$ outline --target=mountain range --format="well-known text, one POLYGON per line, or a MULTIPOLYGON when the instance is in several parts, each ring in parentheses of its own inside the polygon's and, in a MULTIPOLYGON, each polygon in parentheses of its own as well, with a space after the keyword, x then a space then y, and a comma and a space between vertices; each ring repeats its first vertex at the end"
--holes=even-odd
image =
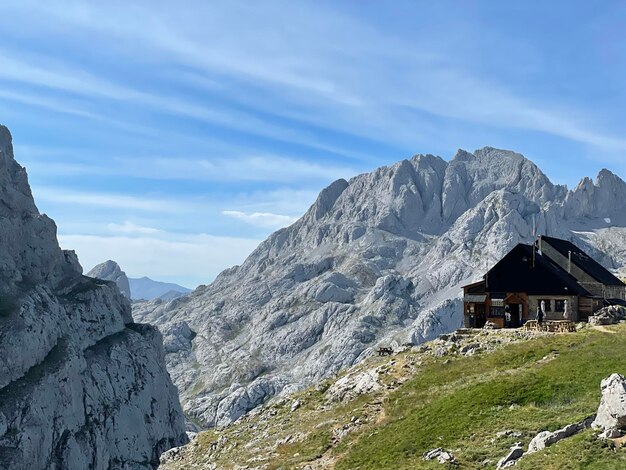
POLYGON ((191 290, 177 284, 158 281, 153 280, 147 277, 135 278, 129 278, 116 261, 108 260, 97 265, 87 273, 88 277, 112 281, 115 282, 123 295, 133 300, 150 300, 154 299, 167 300, 171 300, 192 291, 191 290))
POLYGON ((626 264, 626 183, 608 170, 602 170, 594 181, 585 177, 574 190, 552 183, 536 165, 518 153, 486 147, 471 153, 460 149, 450 161, 431 155, 420 155, 348 180, 339 179, 323 190, 308 211, 292 225, 273 233, 240 265, 223 271, 212 283, 171 301, 158 300, 134 304, 133 315, 138 320, 156 325, 163 332, 168 369, 180 391, 185 414, 204 426, 225 426, 276 395, 288 393, 332 375, 370 355, 377 346, 408 342, 420 343, 462 326, 461 284, 476 280, 518 242, 531 243, 536 235, 545 234, 574 241, 610 269, 617 270, 626 264))

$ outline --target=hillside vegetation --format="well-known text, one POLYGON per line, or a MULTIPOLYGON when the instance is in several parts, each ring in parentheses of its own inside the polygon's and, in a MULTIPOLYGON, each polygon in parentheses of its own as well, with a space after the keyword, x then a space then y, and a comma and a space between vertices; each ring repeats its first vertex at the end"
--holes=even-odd
MULTIPOLYGON (((375 371, 379 378, 370 392, 358 395, 350 393, 341 401, 335 403, 330 395, 338 379, 327 380, 316 387, 270 404, 221 431, 209 431, 201 434, 162 468, 201 468, 338 469, 493 468, 515 442, 522 442, 525 447, 540 430, 554 430, 584 419, 596 412, 600 398, 600 381, 614 372, 626 374, 626 324, 607 327, 583 327, 575 334, 533 334, 511 331, 464 332, 463 336, 440 340, 385 358, 373 357, 346 373, 357 378, 365 371, 375 371), (456 458, 457 466, 422 460, 423 453, 439 446, 451 451, 456 458)), ((626 451, 599 439, 589 430, 519 460, 516 469, 611 469, 626 468, 626 451)))

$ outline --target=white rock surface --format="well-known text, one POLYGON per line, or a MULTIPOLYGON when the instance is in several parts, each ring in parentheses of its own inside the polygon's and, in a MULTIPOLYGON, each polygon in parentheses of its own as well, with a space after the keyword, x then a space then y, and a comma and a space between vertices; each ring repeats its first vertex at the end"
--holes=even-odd
POLYGON ((602 395, 596 418, 591 426, 595 428, 604 431, 617 431, 626 430, 626 378, 620 374, 613 374, 601 382, 601 391, 602 395))
POLYGON ((584 425, 580 423, 574 423, 566 426, 553 432, 547 431, 543 431, 538 434, 530 441, 527 453, 532 453, 540 451, 553 444, 568 437, 570 437, 584 429, 584 425))
POLYGON ((599 310, 592 316, 589 317, 589 324, 594 325, 606 325, 619 323, 621 321, 626 319, 626 307, 618 305, 612 305, 607 307, 606 307, 599 310))
POLYGON ((87 274, 88 277, 111 281, 115 283, 122 294, 127 298, 131 299, 131 293, 129 280, 125 273, 115 261, 108 260, 93 267, 87 274))
POLYGON ((456 464, 456 459, 452 453, 442 448, 438 448, 427 452, 423 454, 423 460, 428 461, 436 459, 438 463, 443 464, 456 464))
POLYGON ((37 211, 29 187, 25 170, 14 161, 10 133, 0 125, 0 468, 16 470, 115 469, 150 469, 157 465, 160 452, 186 442, 183 417, 176 390, 166 371, 161 336, 155 327, 133 323, 129 301, 122 296, 114 283, 85 277, 74 253, 60 250, 57 242, 54 222, 37 211))
POLYGON ((381 389, 382 387, 379 381, 379 373, 377 369, 371 369, 362 372, 346 375, 333 384, 326 392, 326 397, 328 401, 333 402, 347 401, 364 394, 373 392, 381 389))
POLYGON ((538 233, 570 239, 611 268, 619 268, 626 260, 626 233, 623 214, 626 184, 607 171, 601 172, 596 183, 586 180, 574 192, 553 184, 533 163, 514 152, 485 148, 472 153, 461 151, 449 162, 431 155, 422 155, 346 180, 338 180, 322 191, 308 212, 291 226, 275 232, 254 251, 243 264, 224 271, 211 285, 201 287, 177 300, 136 303, 133 307, 135 317, 170 333, 172 325, 184 321, 195 334, 190 346, 172 352, 167 357, 169 371, 181 391, 184 408, 207 426, 230 422, 275 394, 292 391, 330 376, 370 355, 379 345, 420 343, 462 326, 461 284, 476 280, 518 242, 532 243, 534 223, 538 233))

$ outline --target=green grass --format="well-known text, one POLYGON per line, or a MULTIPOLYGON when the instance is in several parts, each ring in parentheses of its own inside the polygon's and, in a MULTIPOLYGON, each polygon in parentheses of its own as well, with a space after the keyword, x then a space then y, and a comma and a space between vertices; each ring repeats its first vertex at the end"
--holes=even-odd
MULTIPOLYGON (((583 419, 596 411, 600 396, 599 384, 602 379, 614 372, 626 373, 626 327, 612 327, 613 333, 587 329, 576 334, 549 336, 509 346, 495 353, 452 359, 447 365, 440 360, 425 366, 422 372, 392 393, 385 404, 386 418, 373 432, 354 437, 342 446, 346 449, 335 469, 361 469, 443 468, 440 464, 423 462, 422 456, 424 452, 437 447, 444 447, 452 451, 463 468, 483 468, 484 461, 489 460, 488 468, 493 468, 515 440, 521 440, 526 445, 537 432, 546 429, 552 430, 583 419), (506 438, 491 442, 497 432, 510 429, 524 433, 520 439, 506 438), (553 360, 541 361, 543 356, 555 356, 553 360)), ((626 452, 610 450, 589 435, 585 434, 559 444, 540 454, 521 461, 520 468, 626 468, 626 452), (584 460, 587 466, 579 467, 584 460)))
POLYGON ((524 469, 560 470, 564 469, 597 470, 623 470, 626 466, 626 452, 617 449, 609 443, 598 441, 590 430, 565 440, 548 448, 544 451, 524 457, 515 468, 524 469))
MULTIPOLYGON (((190 447, 186 459, 166 466, 168 470, 206 467, 209 462, 225 469, 243 468, 301 469, 314 461, 314 468, 333 468, 337 470, 430 469, 446 470, 446 465, 423 461, 422 453, 442 446, 455 455, 459 465, 447 467, 466 469, 493 468, 515 442, 521 441, 525 448, 538 431, 556 429, 582 420, 596 412, 600 397, 600 380, 615 372, 626 374, 626 323, 601 329, 586 328, 574 334, 545 335, 526 340, 511 332, 493 332, 467 341, 478 340, 496 346, 498 350, 467 357, 454 355, 438 358, 429 353, 409 352, 387 358, 372 357, 351 369, 349 373, 378 367, 382 389, 341 403, 327 403, 325 390, 338 378, 330 379, 281 401, 266 405, 260 414, 248 416, 224 429, 201 433, 190 447), (497 433, 511 429, 522 435, 496 438, 497 433), (292 412, 291 405, 296 398, 302 405, 292 412), (336 435, 347 427, 350 431, 339 440, 336 435)), ((590 430, 560 442, 542 451, 522 458, 515 468, 544 470, 579 469, 626 469, 626 452, 596 438, 590 430)))

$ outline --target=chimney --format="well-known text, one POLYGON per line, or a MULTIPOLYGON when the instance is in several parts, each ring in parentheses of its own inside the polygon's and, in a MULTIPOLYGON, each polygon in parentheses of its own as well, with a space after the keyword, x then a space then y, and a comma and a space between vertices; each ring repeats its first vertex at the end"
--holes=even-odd
POLYGON ((572 254, 571 250, 568 250, 568 273, 572 274, 571 273, 572 261, 572 254))

